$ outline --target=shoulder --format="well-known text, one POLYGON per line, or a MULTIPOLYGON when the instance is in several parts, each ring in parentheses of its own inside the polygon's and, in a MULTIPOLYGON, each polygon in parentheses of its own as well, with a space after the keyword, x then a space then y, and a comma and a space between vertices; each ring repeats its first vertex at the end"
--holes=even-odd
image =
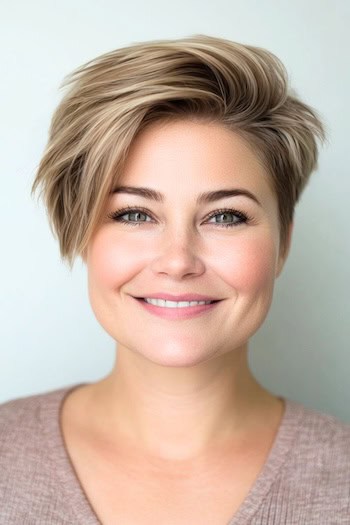
POLYGON ((23 466, 23 461, 28 468, 32 463, 34 466, 39 457, 42 462, 44 456, 42 452, 48 441, 57 434, 59 411, 61 403, 64 397, 75 385, 24 397, 19 397, 0 404, 0 454, 1 470, 3 474, 8 469, 14 471, 17 467, 20 471, 23 466))
POLYGON ((325 412, 293 402, 294 404, 299 406, 301 411, 301 416, 299 430, 299 441, 309 448, 316 447, 320 450, 322 449, 330 451, 336 449, 345 452, 346 456, 350 458, 350 451, 349 447, 350 441, 350 424, 329 413, 325 412))
POLYGON ((258 482, 257 493, 265 495, 260 507, 252 521, 252 525, 264 523, 279 523, 315 525, 349 523, 350 507, 350 425, 331 414, 311 408, 286 398, 286 408, 276 440, 263 474, 258 482))
POLYGON ((25 397, 16 398, 0 404, 0 502, 1 514, 0 523, 68 523, 73 521, 64 521, 63 516, 70 515, 70 511, 62 505, 66 497, 60 489, 60 482, 57 476, 58 464, 56 460, 59 455, 62 446, 59 430, 59 412, 62 400, 73 386, 63 388, 25 397))
POLYGON ((0 404, 0 456, 3 465, 6 460, 7 456, 15 454, 20 447, 30 446, 31 440, 28 439, 30 435, 37 436, 38 428, 40 424, 40 408, 42 399, 46 397, 44 393, 30 396, 18 398, 0 404))
POLYGON ((67 389, 63 388, 51 391, 13 399, 0 404, 0 451, 8 442, 13 447, 17 444, 24 443, 28 444, 28 435, 37 436, 37 431, 41 424, 41 408, 62 397, 67 389))
POLYGON ((327 498, 333 496, 339 499, 342 495, 349 503, 350 473, 350 424, 328 413, 314 409, 293 401, 289 401, 289 422, 290 428, 294 423, 292 447, 289 452, 284 472, 290 483, 294 481, 299 490, 305 491, 310 483, 315 490, 328 492, 327 498))
POLYGON ((0 404, 0 420, 1 424, 0 429, 0 436, 4 436, 8 430, 19 422, 31 420, 38 410, 41 399, 48 394, 43 393, 24 397, 20 397, 1 403, 0 404))

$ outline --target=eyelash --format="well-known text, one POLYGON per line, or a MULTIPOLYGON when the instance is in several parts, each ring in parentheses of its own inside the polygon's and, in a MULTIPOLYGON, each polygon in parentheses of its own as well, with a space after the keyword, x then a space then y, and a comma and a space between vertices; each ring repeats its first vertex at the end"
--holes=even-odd
MULTIPOLYGON (((137 222, 127 221, 121 218, 123 215, 128 214, 141 212, 152 217, 148 209, 142 208, 135 208, 128 206, 127 207, 113 212, 108 215, 108 218, 121 223, 134 226, 139 226, 143 223, 146 223, 150 221, 145 221, 137 222)), ((230 213, 240 218, 240 222, 236 223, 212 223, 222 227, 229 228, 238 226, 238 225, 252 221, 252 217, 237 210, 233 209, 219 209, 212 213, 207 219, 211 219, 211 218, 224 213, 230 213)))

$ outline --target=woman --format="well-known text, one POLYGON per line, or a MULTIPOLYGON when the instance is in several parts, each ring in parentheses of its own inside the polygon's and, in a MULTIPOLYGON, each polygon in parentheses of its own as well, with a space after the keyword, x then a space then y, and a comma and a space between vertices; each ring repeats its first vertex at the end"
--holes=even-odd
POLYGON ((71 85, 53 116, 48 144, 33 184, 33 193, 40 185, 52 227, 59 240, 61 255, 71 264, 78 254, 87 266, 89 297, 96 319, 118 344, 114 369, 97 383, 80 384, 3 403, 0 408, 2 464, 0 479, 1 523, 111 525, 124 524, 223 524, 332 524, 349 522, 350 425, 268 391, 254 378, 247 361, 248 341, 264 321, 270 307, 275 279, 280 275, 290 247, 294 207, 317 164, 317 140, 325 140, 324 128, 316 112, 290 91, 286 71, 277 57, 263 49, 204 35, 139 43, 106 54, 78 68, 65 82, 71 85))

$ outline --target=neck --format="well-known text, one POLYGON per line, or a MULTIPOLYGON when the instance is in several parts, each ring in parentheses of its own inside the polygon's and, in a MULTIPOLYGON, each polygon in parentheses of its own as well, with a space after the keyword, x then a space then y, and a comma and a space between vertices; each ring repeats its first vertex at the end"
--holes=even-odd
POLYGON ((250 372, 247 360, 247 345, 237 350, 200 364, 187 368, 165 367, 148 361, 124 347, 119 347, 114 368, 110 374, 100 382, 90 385, 90 402, 89 406, 100 432, 110 440, 121 441, 139 451, 144 455, 166 461, 186 461, 208 455, 217 448, 233 441, 238 443, 244 439, 248 431, 254 432, 258 413, 260 422, 271 408, 277 409, 281 402, 261 386, 250 372))

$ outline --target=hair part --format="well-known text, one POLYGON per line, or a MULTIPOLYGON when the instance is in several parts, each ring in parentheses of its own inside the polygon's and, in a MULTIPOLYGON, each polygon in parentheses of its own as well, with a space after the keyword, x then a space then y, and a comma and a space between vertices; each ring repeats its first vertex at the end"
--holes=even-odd
POLYGON ((154 122, 188 119, 219 124, 239 133, 254 149, 267 171, 278 201, 281 249, 285 251, 289 226, 293 220, 295 206, 312 173, 318 166, 318 141, 326 141, 325 128, 316 110, 302 102, 290 87, 287 72, 281 61, 272 53, 262 48, 246 45, 221 38, 200 34, 176 40, 157 40, 136 43, 104 54, 84 64, 65 77, 60 87, 70 87, 52 116, 48 140, 32 186, 32 195, 40 186, 53 235, 58 237, 61 256, 72 267, 75 257, 85 253, 90 240, 103 215, 105 204, 111 190, 120 177, 131 146, 137 134, 154 122))

